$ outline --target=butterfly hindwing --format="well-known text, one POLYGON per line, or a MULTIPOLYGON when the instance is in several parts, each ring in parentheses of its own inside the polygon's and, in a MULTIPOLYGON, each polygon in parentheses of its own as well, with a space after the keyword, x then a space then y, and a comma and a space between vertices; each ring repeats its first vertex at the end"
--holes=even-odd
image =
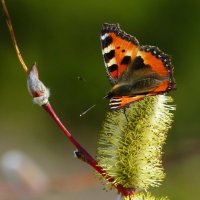
POLYGON ((160 80, 160 84, 152 91, 155 93, 157 93, 169 91, 174 89, 175 87, 175 82, 173 76, 173 66, 171 62, 171 58, 167 55, 163 53, 160 49, 154 46, 152 46, 146 45, 148 46, 143 46, 141 47, 139 52, 137 53, 140 55, 144 62, 144 65, 149 67, 149 70, 150 68, 155 75, 156 73, 156 78, 160 80))
POLYGON ((139 44, 136 38, 128 34, 121 30, 118 24, 106 24, 108 23, 104 24, 103 25, 101 32, 101 37, 102 51, 106 67, 106 71, 108 76, 110 80, 113 85, 117 83, 119 78, 124 72, 127 68, 127 67, 137 55, 138 49, 139 44))

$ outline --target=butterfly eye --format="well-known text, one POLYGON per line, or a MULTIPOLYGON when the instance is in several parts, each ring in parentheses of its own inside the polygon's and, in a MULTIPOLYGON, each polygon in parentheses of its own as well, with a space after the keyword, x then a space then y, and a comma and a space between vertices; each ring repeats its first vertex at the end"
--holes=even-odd
POLYGON ((119 46, 117 47, 116 48, 116 49, 120 49, 120 46, 119 46))
POLYGON ((123 52, 125 52, 124 48, 122 51, 123 52))

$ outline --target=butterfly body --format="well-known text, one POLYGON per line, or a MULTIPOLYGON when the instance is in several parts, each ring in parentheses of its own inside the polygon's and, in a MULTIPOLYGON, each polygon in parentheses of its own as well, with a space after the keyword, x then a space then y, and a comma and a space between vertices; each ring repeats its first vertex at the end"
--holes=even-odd
POLYGON ((134 37, 128 34, 121 30, 118 24, 104 24, 102 28, 101 35, 102 51, 104 58, 106 69, 107 74, 113 88, 109 91, 107 96, 110 100, 110 105, 111 109, 119 109, 127 106, 131 103, 135 101, 141 100, 147 96, 157 95, 175 89, 175 83, 173 77, 173 67, 171 63, 171 58, 156 47, 152 46, 140 46, 138 40, 134 37))

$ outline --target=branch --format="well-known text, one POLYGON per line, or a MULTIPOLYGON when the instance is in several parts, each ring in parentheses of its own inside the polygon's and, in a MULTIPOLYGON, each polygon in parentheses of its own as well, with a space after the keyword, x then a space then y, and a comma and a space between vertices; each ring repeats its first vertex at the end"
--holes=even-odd
POLYGON ((36 64, 34 64, 30 72, 28 68, 23 59, 19 49, 17 43, 12 25, 10 16, 8 11, 4 0, 2 0, 3 9, 5 14, 7 24, 16 53, 19 60, 21 64, 23 69, 28 76, 28 88, 29 92, 33 98, 33 101, 37 104, 43 107, 45 111, 49 114, 56 124, 70 141, 70 142, 79 150, 74 153, 76 154, 78 158, 80 158, 90 165, 93 168, 115 187, 118 191, 120 193, 124 196, 134 195, 134 190, 131 188, 125 188, 120 185, 117 185, 114 180, 111 176, 107 175, 106 171, 101 167, 99 166, 97 162, 78 142, 65 127, 56 114, 53 108, 49 102, 48 100, 49 96, 49 90, 45 86, 39 79, 38 72, 36 66, 36 64))
POLYGON ((4 0, 2 0, 2 4, 6 19, 6 21, 11 37, 11 38, 13 42, 14 47, 18 58, 22 66, 22 67, 26 74, 28 74, 28 69, 23 59, 19 49, 17 43, 14 32, 10 16, 8 11, 4 0))

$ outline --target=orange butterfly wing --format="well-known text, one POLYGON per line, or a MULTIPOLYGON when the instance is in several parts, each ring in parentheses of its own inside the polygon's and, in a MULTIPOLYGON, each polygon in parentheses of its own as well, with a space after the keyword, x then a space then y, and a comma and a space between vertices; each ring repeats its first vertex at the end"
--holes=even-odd
POLYGON ((121 30, 118 24, 106 24, 108 23, 104 24, 103 25, 101 32, 101 37, 102 51, 106 68, 106 71, 108 76, 110 80, 113 85, 117 83, 119 78, 124 72, 127 68, 127 67, 137 55, 138 49, 139 44, 136 38, 128 34, 121 30))
POLYGON ((173 73, 174 68, 171 62, 171 60, 169 56, 165 54, 158 48, 154 46, 150 46, 148 45, 146 46, 142 46, 141 49, 138 54, 141 56, 144 61, 144 64, 150 67, 153 72, 162 80, 163 79, 160 83, 151 93, 155 93, 156 94, 169 91, 175 89, 175 81, 173 75, 174 71, 173 73))

